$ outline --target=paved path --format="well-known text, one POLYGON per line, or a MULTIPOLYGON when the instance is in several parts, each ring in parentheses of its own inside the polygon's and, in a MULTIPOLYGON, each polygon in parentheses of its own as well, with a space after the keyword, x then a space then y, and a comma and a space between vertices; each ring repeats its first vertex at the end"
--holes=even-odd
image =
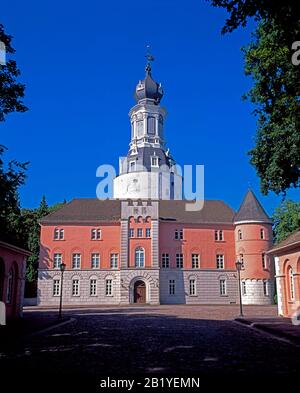
MULTIPOLYGON (((252 378, 263 378, 266 382, 271 378, 294 378, 300 374, 300 347, 280 341, 268 335, 234 322, 231 315, 237 309, 225 310, 217 316, 217 308, 200 306, 172 307, 158 307, 104 308, 88 310, 78 309, 64 312, 65 317, 74 319, 71 322, 44 333, 15 340, 13 345, 0 354, 0 368, 4 373, 10 370, 27 375, 38 375, 47 385, 61 377, 69 386, 81 380, 95 384, 108 375, 124 378, 128 376, 146 376, 159 375, 183 376, 192 375, 204 380, 213 381, 224 378, 251 382, 252 378)), ((265 314, 268 309, 269 314, 273 312, 273 308, 264 308, 265 314)), ((39 312, 51 316, 51 312, 41 311, 39 312)))

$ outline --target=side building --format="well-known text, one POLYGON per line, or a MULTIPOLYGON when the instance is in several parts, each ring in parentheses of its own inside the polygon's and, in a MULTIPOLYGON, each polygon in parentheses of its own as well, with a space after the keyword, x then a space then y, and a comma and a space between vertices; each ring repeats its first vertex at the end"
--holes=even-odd
POLYGON ((273 280, 272 259, 267 257, 263 265, 263 258, 272 241, 271 222, 267 216, 262 217, 263 210, 253 193, 249 191, 237 214, 222 201, 205 200, 203 210, 195 212, 185 211, 186 200, 117 200, 75 199, 60 209, 41 220, 41 246, 39 268, 38 291, 39 305, 58 305, 61 285, 60 264, 66 263, 63 289, 64 305, 130 304, 135 303, 160 304, 234 304, 238 302, 238 287, 235 263, 237 258, 242 258, 244 263, 242 275, 243 303, 248 304, 271 304, 273 300, 273 280))

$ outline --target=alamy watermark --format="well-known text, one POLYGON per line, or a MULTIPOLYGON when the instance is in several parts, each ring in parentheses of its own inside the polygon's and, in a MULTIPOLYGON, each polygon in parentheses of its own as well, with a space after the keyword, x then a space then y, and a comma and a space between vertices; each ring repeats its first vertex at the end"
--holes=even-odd
POLYGON ((185 207, 186 211, 201 211, 204 205, 204 165, 185 165, 182 167, 177 164, 170 168, 167 166, 162 166, 149 170, 141 165, 137 166, 133 170, 121 172, 119 176, 124 176, 123 183, 114 184, 114 180, 118 177, 116 170, 112 165, 105 164, 99 166, 96 171, 96 177, 100 178, 96 188, 96 195, 98 199, 104 199, 109 198, 118 194, 116 197, 127 199, 133 198, 150 199, 162 199, 166 200, 175 199, 184 199, 186 203, 185 207), (114 186, 119 188, 118 193, 114 190, 114 186))
POLYGON ((291 59, 293 65, 298 66, 300 63, 300 41, 294 41, 292 45, 292 50, 295 51, 292 56, 291 59))

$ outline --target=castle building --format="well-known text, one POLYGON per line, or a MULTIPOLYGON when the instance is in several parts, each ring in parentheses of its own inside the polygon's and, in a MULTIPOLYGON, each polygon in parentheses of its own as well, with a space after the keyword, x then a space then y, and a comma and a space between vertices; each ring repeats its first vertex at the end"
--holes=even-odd
POLYGON ((163 94, 161 85, 154 81, 151 74, 151 65, 147 63, 145 80, 138 81, 135 91, 136 105, 130 110, 131 138, 127 156, 120 159, 119 175, 114 179, 114 194, 112 199, 75 199, 57 211, 43 218, 40 223, 41 231, 38 289, 39 305, 58 305, 61 291, 61 263, 65 264, 63 291, 64 305, 141 304, 238 304, 238 284, 235 263, 238 258, 244 263, 241 273, 243 304, 271 304, 273 300, 273 258, 265 254, 272 244, 272 223, 252 191, 248 191, 237 213, 221 200, 205 200, 201 211, 186 210, 186 201, 182 199, 182 178, 166 145, 163 129, 166 112, 160 105, 163 94))

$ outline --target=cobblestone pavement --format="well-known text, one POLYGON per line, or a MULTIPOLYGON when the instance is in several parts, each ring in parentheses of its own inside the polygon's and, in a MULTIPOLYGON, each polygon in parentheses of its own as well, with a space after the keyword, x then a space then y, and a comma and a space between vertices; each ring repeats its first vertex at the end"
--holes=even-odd
MULTIPOLYGON (((271 378, 294 378, 300 374, 300 347, 273 338, 268 335, 237 323, 232 320, 236 315, 237 308, 205 306, 163 306, 159 307, 103 308, 86 310, 80 309, 64 312, 65 317, 72 318, 69 323, 32 336, 20 337, 10 344, 8 348, 0 353, 0 369, 3 374, 13 370, 16 375, 37 376, 47 385, 61 379, 70 386, 82 380, 97 384, 100 379, 109 375, 124 378, 131 376, 183 376, 192 375, 204 380, 212 381, 224 378, 237 381, 239 379, 250 382, 252 377, 263 379, 267 382, 271 378)), ((246 312, 251 315, 255 312, 270 316, 274 315, 274 307, 261 307, 256 309, 250 307, 246 312)), ((54 311, 37 311, 43 315, 53 315, 54 311)), ((22 380, 24 388, 28 382, 32 385, 32 380, 26 378, 22 380)))

